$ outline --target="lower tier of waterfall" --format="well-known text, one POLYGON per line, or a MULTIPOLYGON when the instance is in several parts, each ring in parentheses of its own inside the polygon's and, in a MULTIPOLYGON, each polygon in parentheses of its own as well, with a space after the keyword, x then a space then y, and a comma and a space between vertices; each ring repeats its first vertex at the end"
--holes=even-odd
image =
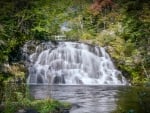
POLYGON ((25 43, 23 50, 25 54, 28 68, 29 75, 28 76, 28 83, 31 84, 56 84, 75 85, 79 85, 83 84, 88 85, 124 85, 128 84, 126 80, 122 75, 120 71, 116 69, 110 57, 103 47, 94 46, 87 44, 76 42, 58 42, 54 44, 55 43, 49 42, 44 42, 37 45, 35 48, 30 41, 30 43, 25 43))

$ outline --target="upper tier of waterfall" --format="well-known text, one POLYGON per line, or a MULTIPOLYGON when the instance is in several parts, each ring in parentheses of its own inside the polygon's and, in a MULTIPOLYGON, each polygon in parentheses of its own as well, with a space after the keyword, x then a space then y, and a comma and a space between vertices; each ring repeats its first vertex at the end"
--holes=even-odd
POLYGON ((120 71, 116 69, 110 57, 103 47, 94 46, 82 43, 74 42, 58 42, 54 44, 55 43, 49 42, 44 42, 39 44, 35 47, 30 43, 26 43, 23 48, 26 58, 28 69, 29 74, 28 77, 28 83, 33 84, 57 84, 76 85, 80 84, 93 85, 124 85, 128 84, 126 80, 122 75, 120 71))

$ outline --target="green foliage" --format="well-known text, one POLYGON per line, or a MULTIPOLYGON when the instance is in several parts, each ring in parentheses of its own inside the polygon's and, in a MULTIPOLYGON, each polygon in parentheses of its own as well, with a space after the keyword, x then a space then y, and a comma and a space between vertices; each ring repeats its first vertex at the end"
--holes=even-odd
POLYGON ((134 43, 130 42, 130 41, 129 39, 126 43, 124 48, 125 48, 124 52, 125 56, 129 57, 132 56, 133 53, 135 49, 135 47, 134 43), (129 48, 130 48, 130 49, 129 50, 129 48))
POLYGON ((71 105, 67 103, 62 103, 55 100, 49 98, 41 100, 34 100, 34 99, 30 97, 29 93, 29 89, 27 85, 25 84, 8 84, 6 83, 4 88, 6 89, 2 91, 5 93, 5 97, 3 98, 4 108, 5 109, 0 109, 1 112, 4 113, 14 113, 21 109, 27 109, 31 108, 36 110, 40 113, 57 112, 62 112, 64 108, 65 109, 70 109, 71 105))
POLYGON ((44 113, 53 112, 51 113, 56 112, 62 112, 63 109, 70 108, 70 105, 68 104, 61 103, 55 100, 47 99, 43 100, 38 101, 38 100, 33 102, 32 105, 32 107, 33 105, 35 109, 37 109, 40 113, 44 113))
MULTIPOLYGON (((148 22, 143 22, 141 19, 141 14, 142 10, 144 13, 144 9, 146 8, 142 9, 143 5, 143 3, 140 3, 136 1, 131 1, 133 2, 128 2, 127 9, 125 12, 126 16, 123 20, 124 24, 123 23, 124 27, 124 33, 122 34, 122 38, 123 36, 125 40, 133 44, 134 45, 131 49, 131 50, 138 49, 136 50, 140 51, 141 60, 140 62, 141 64, 139 65, 143 65, 145 66, 141 72, 142 73, 143 73, 145 69, 145 76, 149 75, 149 72, 146 70, 149 70, 149 58, 148 60, 147 58, 149 53, 148 50, 149 52, 149 43, 150 45, 149 40, 150 40, 148 36, 149 34, 149 28, 150 24, 146 23, 148 22), (133 9, 129 6, 131 5, 135 5, 135 7, 133 9), (138 9, 138 13, 137 11, 138 9), (146 60, 147 59, 147 62, 146 60)), ((130 51, 128 50, 127 50, 128 52, 130 51)), ((146 0, 145 2, 147 2, 146 0)), ((147 7, 146 5, 145 7, 147 7)))
POLYGON ((150 106, 149 101, 150 101, 149 99, 150 95, 149 93, 150 89, 147 87, 130 87, 129 89, 129 87, 124 89, 118 94, 119 100, 117 102, 117 109, 112 112, 113 113, 149 113, 149 108, 150 106))
POLYGON ((88 40, 93 38, 93 37, 90 33, 86 32, 88 33, 83 33, 81 37, 81 39, 88 40))

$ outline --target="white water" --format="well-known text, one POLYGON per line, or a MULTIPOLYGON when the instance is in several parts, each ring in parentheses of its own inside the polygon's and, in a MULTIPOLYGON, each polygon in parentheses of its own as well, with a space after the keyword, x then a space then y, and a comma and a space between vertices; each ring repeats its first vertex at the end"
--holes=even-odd
MULTIPOLYGON (((110 57, 106 52, 104 48, 95 46, 92 46, 87 44, 74 42, 58 42, 58 44, 53 44, 50 42, 40 44, 36 47, 35 51, 32 51, 32 54, 28 54, 28 68, 29 70, 28 83, 33 84, 57 84, 76 85, 80 84, 93 85, 124 85, 128 84, 126 80, 122 75, 120 71, 116 69, 110 57)), ((27 51, 29 44, 24 45, 24 51, 27 51)))

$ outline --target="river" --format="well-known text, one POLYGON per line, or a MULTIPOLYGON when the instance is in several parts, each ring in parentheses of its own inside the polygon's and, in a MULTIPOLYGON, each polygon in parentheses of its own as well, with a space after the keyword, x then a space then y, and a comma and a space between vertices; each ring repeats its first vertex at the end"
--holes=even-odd
POLYGON ((93 86, 95 85, 30 85, 30 90, 31 96, 32 96, 36 99, 53 98, 64 102, 68 102, 72 104, 73 106, 71 110, 70 109, 70 113, 150 113, 150 88, 133 87, 127 86, 119 86, 99 85, 93 86))

